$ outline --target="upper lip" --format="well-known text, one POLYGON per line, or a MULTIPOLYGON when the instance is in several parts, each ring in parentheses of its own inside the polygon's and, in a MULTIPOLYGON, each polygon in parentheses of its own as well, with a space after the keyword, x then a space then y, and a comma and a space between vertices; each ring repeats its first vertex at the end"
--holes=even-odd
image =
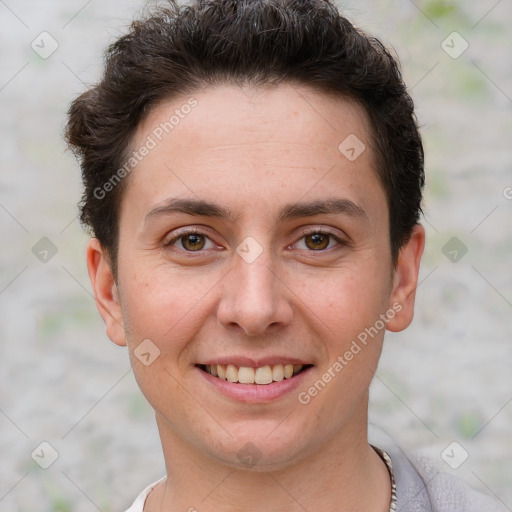
POLYGON ((289 356, 271 356, 255 359, 243 356, 223 356, 225 357, 212 358, 197 364, 208 365, 215 365, 219 364, 226 365, 230 364, 241 367, 249 367, 256 368, 266 366, 270 366, 282 364, 282 365, 289 364, 297 364, 308 365, 313 363, 289 356))

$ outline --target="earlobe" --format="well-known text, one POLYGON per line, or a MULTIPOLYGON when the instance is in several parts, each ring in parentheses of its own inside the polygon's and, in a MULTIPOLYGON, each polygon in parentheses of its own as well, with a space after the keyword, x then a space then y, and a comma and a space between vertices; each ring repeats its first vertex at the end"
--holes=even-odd
POLYGON ((93 290, 97 308, 105 323, 107 336, 116 344, 122 346, 126 345, 126 339, 122 316, 122 313, 117 286, 112 273, 108 255, 105 250, 101 245, 98 239, 92 237, 87 244, 86 253, 86 257, 89 276, 93 290))
POLYGON ((422 225, 417 224, 414 228, 412 233, 406 244, 401 248, 394 273, 393 284, 389 307, 393 308, 399 312, 391 319, 387 323, 387 330, 395 332, 401 331, 408 327, 413 319, 415 299, 420 263, 424 248, 425 242, 425 231, 422 225), (398 304, 402 307, 399 311, 398 304))

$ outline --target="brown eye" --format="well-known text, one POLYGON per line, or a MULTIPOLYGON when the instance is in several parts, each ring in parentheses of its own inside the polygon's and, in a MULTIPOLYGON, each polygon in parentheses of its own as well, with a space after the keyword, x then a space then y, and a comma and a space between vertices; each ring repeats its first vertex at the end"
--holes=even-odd
POLYGON ((181 237, 181 244, 183 248, 189 251, 197 251, 203 249, 205 245, 205 236, 198 234, 189 234, 181 237))
POLYGON ((309 249, 316 250, 321 250, 325 249, 329 246, 330 240, 330 235, 323 233, 313 233, 305 236, 305 244, 309 249))

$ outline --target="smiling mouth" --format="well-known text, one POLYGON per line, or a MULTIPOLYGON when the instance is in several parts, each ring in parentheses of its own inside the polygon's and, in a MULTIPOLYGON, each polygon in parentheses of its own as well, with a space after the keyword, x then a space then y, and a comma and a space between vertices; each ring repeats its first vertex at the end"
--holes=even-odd
POLYGON ((285 364, 269 365, 257 368, 238 366, 230 364, 215 364, 213 365, 197 365, 200 369, 213 376, 232 383, 265 385, 291 378, 311 367, 313 365, 291 364, 285 364))

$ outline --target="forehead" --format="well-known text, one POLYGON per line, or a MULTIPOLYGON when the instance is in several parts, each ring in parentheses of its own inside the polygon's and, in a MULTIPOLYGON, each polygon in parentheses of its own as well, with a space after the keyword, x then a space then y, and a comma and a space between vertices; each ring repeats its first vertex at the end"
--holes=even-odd
POLYGON ((176 137, 192 135, 196 144, 221 147, 229 138, 236 144, 253 144, 262 142, 289 143, 305 146, 319 143, 329 145, 331 150, 338 150, 338 141, 352 134, 369 142, 370 124, 365 109, 354 100, 321 92, 302 85, 282 84, 275 86, 256 87, 228 85, 209 87, 190 95, 168 100, 163 100, 153 107, 137 131, 136 140, 152 132, 159 141, 172 145, 176 137))
POLYGON ((281 199, 290 202, 308 194, 332 194, 334 186, 341 185, 345 194, 357 195, 360 203, 366 203, 380 188, 375 168, 368 117, 363 107, 350 99, 335 97, 307 88, 288 84, 270 88, 243 88, 236 86, 219 86, 207 88, 190 95, 162 102, 153 108, 136 132, 132 145, 133 152, 151 140, 151 149, 130 174, 127 195, 132 196, 131 207, 138 207, 141 215, 168 195, 209 196, 221 194, 245 209, 254 202, 267 203, 271 206, 281 199))

